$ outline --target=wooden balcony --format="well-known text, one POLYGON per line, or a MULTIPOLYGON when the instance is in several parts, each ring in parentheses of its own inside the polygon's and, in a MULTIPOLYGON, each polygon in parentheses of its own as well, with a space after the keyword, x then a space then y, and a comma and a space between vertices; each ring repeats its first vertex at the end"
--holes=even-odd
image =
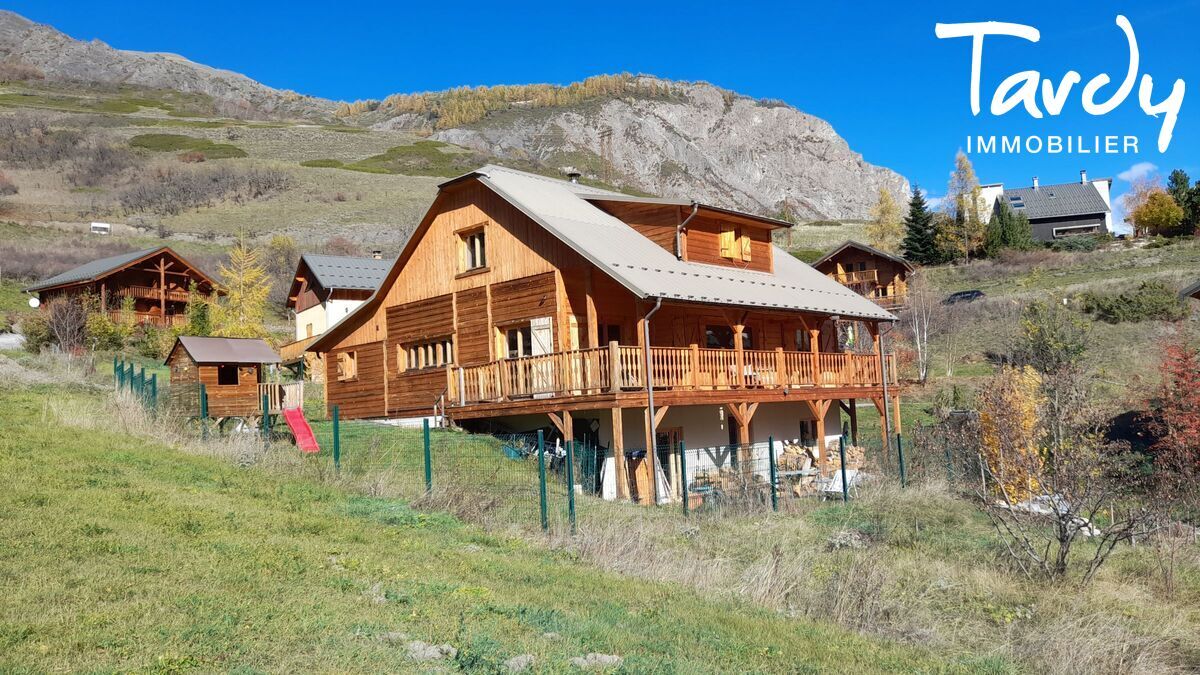
MULTIPOLYGON (((154 314, 138 312, 134 312, 132 316, 131 323, 136 325, 147 324, 153 325, 161 328, 171 326, 179 326, 187 323, 187 319, 186 315, 168 315, 164 317, 154 314)), ((119 323, 125 320, 123 310, 107 310, 107 314, 110 320, 119 323)))
POLYGON ((139 286, 125 286, 115 291, 113 294, 119 297, 129 297, 142 299, 161 300, 164 294, 166 301, 181 302, 188 303, 189 297, 189 293, 185 290, 167 290, 163 294, 158 288, 139 286))
POLYGON ((873 302, 882 308, 889 311, 901 309, 907 305, 907 293, 898 295, 875 297, 869 297, 873 302))
MULTIPOLYGON (((747 350, 707 349, 692 347, 651 347, 650 356, 654 389, 667 391, 778 390, 867 387, 882 387, 879 357, 874 354, 798 352, 781 350, 747 350)), ((470 367, 449 367, 447 371, 447 404, 452 407, 532 399, 578 396, 641 390, 645 388, 645 362, 642 347, 613 345, 603 347, 497 361, 470 367)), ((896 382, 893 354, 888 356, 889 385, 896 382)))
POLYGON ((850 285, 868 283, 878 283, 878 271, 875 269, 864 270, 842 273, 834 273, 829 275, 837 282, 846 285, 850 285))
POLYGON ((313 336, 281 345, 279 349, 282 362, 289 363, 300 360, 303 356, 307 347, 315 340, 317 336, 313 336))

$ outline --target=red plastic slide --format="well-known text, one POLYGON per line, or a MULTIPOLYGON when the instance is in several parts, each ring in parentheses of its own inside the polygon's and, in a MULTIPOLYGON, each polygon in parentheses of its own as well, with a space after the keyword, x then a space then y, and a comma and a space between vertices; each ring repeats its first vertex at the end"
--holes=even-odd
POLYGON ((304 417, 301 408, 283 409, 283 416, 289 428, 292 432, 296 440, 297 447, 304 453, 317 453, 319 449, 313 431, 304 417))

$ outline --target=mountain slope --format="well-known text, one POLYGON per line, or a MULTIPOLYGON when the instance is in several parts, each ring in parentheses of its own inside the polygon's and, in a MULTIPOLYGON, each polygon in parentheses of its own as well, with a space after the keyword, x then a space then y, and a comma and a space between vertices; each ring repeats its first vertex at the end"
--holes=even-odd
POLYGON ((405 97, 389 111, 387 100, 369 117, 377 128, 433 129, 435 139, 478 150, 502 159, 530 161, 552 168, 575 168, 589 176, 657 195, 692 198, 757 213, 789 212, 802 219, 866 219, 882 188, 902 201, 910 187, 904 177, 888 169, 869 164, 842 139, 827 122, 782 103, 760 101, 704 83, 672 82, 644 76, 602 76, 548 92, 540 85, 511 88, 529 91, 534 98, 499 107, 491 100, 499 87, 430 95, 434 102, 424 101, 425 110, 410 111, 414 97, 405 97), (482 105, 496 107, 475 120, 447 128, 441 111, 462 117, 473 92, 482 105), (603 95, 586 98, 573 94, 597 79, 603 95), (455 105, 437 105, 439 96, 455 105))
POLYGON ((108 84, 132 84, 146 87, 202 94, 213 98, 221 114, 239 117, 261 116, 303 118, 327 118, 336 107, 335 102, 271 88, 240 74, 203 65, 174 54, 119 50, 97 40, 89 42, 76 40, 47 25, 36 23, 10 11, 0 10, 0 60, 21 63, 36 68, 49 79, 108 84))

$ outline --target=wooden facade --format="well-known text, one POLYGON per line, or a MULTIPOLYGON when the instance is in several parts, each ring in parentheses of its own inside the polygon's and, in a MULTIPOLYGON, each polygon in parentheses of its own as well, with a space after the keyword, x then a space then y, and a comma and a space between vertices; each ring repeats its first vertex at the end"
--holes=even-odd
MULTIPOLYGON (((623 458, 627 435, 639 433, 624 419, 626 411, 647 409, 647 345, 659 421, 673 408, 705 405, 737 425, 729 440, 748 444, 757 439, 751 427, 760 405, 796 406, 825 438, 827 413, 837 416, 837 401, 871 400, 883 405, 885 355, 879 350, 878 323, 867 321, 877 351, 871 355, 839 352, 836 320, 819 313, 672 301, 655 309, 478 179, 444 185, 374 299, 311 347, 324 354, 329 406, 337 405, 342 418, 410 418, 442 415, 462 424, 537 416, 550 422, 569 440, 575 432, 574 418, 601 413, 611 445, 620 497, 635 493, 632 467, 623 458), (486 258, 476 250, 464 251, 466 238, 481 232, 486 243, 486 258)), ((682 258, 708 265, 772 272, 771 221, 677 204, 642 204, 597 198, 593 203, 670 252, 676 249, 676 228, 688 222, 679 236, 682 258)), ((656 444, 649 424, 645 424, 643 448, 656 444)), ((886 379, 894 383, 894 367, 886 379)))
POLYGON ((74 269, 28 289, 37 292, 43 306, 56 298, 89 294, 97 300, 100 307, 115 321, 124 320, 139 324, 147 323, 159 326, 181 325, 186 322, 185 314, 192 287, 203 296, 222 292, 210 277, 167 247, 162 247, 131 256, 119 256, 121 263, 107 266, 99 260, 94 273, 73 274, 74 269), (133 316, 127 316, 125 311, 131 308, 133 316), (63 283, 55 281, 64 277, 63 283))
POLYGON ((857 242, 847 241, 814 263, 814 267, 831 278, 870 299, 886 309, 897 309, 907 304, 908 290, 908 278, 914 268, 904 259, 857 242))
POLYGON ((283 383, 271 380, 267 368, 279 360, 262 340, 230 338, 194 338, 185 336, 176 341, 165 362, 170 370, 169 400, 175 409, 186 416, 198 416, 201 410, 200 401, 201 384, 207 399, 207 414, 212 419, 235 418, 247 419, 261 417, 264 411, 263 401, 265 396, 267 414, 276 414, 286 407, 300 407, 303 402, 303 382, 283 383), (219 349, 230 343, 252 343, 263 361, 251 363, 233 350, 226 350, 228 354, 214 354, 213 344, 219 349), (189 350, 188 341, 207 343, 203 349, 194 346, 189 350))

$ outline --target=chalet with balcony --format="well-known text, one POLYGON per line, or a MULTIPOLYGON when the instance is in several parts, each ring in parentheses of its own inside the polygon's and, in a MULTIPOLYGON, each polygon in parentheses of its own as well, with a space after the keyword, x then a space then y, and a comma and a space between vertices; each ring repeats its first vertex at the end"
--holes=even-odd
POLYGON ((327 328, 339 321, 364 302, 378 288, 394 261, 377 253, 370 257, 360 257, 308 254, 301 255, 288 296, 287 307, 295 318, 295 340, 281 346, 280 353, 284 366, 297 366, 303 361, 303 371, 309 375, 322 373, 323 367, 317 355, 305 350, 314 338, 324 333, 327 328))
POLYGON ((844 410, 855 428, 858 399, 886 408, 884 373, 895 373, 880 346, 880 324, 894 321, 892 314, 770 244, 772 232, 788 223, 685 200, 636 197, 490 165, 442 184, 430 208, 374 295, 313 342, 308 349, 326 355, 327 402, 345 418, 444 419, 466 428, 519 431, 551 426, 566 439, 581 440, 604 450, 600 491, 607 498, 670 499, 680 477, 669 475, 675 465, 648 449, 684 441, 689 449, 712 448, 713 459, 764 455, 767 437, 810 445, 824 463, 839 434, 844 410), (837 327, 848 320, 867 325, 875 351, 865 354, 840 351, 837 327))
POLYGON ((90 294, 98 300, 100 306, 115 320, 128 320, 137 324, 147 323, 162 327, 184 323, 186 306, 190 298, 190 288, 205 296, 221 292, 216 283, 205 273, 168 247, 164 246, 125 253, 93 261, 46 279, 27 288, 26 292, 37 293, 42 305, 58 297, 90 294), (122 312, 131 306, 132 316, 122 316, 122 312))
POLYGON ((907 301, 908 278, 914 270, 911 264, 903 258, 855 241, 846 241, 813 263, 813 267, 830 278, 864 296, 883 308, 891 310, 903 307, 907 301))

